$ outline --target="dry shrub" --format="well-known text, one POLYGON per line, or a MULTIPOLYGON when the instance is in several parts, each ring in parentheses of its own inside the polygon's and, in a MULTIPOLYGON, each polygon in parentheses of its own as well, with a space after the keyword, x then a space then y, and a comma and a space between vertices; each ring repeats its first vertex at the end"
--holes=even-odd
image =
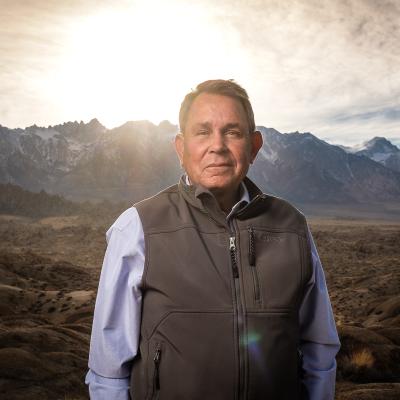
POLYGON ((374 356, 373 355, 369 349, 365 348, 352 352, 350 356, 348 362, 353 366, 357 368, 372 368, 374 364, 375 360, 374 356))
POLYGON ((363 347, 354 347, 348 354, 343 356, 340 361, 340 368, 342 377, 351 381, 356 382, 369 382, 374 381, 377 377, 376 370, 374 367, 375 362, 375 358, 370 349, 363 347))
POLYGON ((339 381, 349 381, 357 383, 380 382, 397 382, 400 374, 400 347, 396 345, 388 338, 370 329, 360 327, 343 325, 338 327, 341 343, 341 348, 337 357, 338 368, 337 375, 339 381))

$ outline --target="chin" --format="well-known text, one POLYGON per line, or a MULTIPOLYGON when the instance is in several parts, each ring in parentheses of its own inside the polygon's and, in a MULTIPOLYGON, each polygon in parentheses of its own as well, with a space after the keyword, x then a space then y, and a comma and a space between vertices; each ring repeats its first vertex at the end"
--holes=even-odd
POLYGON ((202 185, 211 191, 222 192, 224 192, 231 189, 234 185, 232 181, 224 179, 207 179, 202 182, 202 185))

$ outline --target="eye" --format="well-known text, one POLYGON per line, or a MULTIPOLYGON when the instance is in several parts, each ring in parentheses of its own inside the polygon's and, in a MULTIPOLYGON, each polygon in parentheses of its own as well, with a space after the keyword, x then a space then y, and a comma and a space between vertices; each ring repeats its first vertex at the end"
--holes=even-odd
POLYGON ((243 136, 242 135, 241 131, 233 129, 231 129, 227 131, 226 134, 230 136, 237 137, 243 136))
POLYGON ((196 135, 202 136, 204 135, 208 135, 209 131, 205 129, 200 129, 202 130, 198 130, 196 133, 196 135))

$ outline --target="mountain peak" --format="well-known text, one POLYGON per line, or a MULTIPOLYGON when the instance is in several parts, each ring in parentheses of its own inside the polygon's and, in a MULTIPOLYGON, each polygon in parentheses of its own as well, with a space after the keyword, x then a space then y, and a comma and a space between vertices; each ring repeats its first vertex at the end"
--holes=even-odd
POLYGON ((171 122, 167 120, 165 120, 161 121, 158 125, 160 128, 165 129, 170 129, 172 128, 177 129, 177 125, 172 124, 171 122))
POLYGON ((384 153, 388 153, 399 152, 400 150, 397 146, 393 145, 389 140, 384 137, 383 137, 376 136, 371 139, 370 140, 363 143, 364 150, 368 151, 384 153))
MULTIPOLYGON (((90 120, 87 125, 97 126, 104 127, 99 121, 97 118, 94 118, 90 120)), ((82 121, 81 122, 82 124, 82 121)))

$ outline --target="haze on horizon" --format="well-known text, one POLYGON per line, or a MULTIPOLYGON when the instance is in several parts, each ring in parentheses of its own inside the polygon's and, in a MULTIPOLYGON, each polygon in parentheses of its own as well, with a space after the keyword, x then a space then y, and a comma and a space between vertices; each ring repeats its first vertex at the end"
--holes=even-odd
POLYGON ((351 145, 379 136, 384 136, 400 145, 400 6, 400 2, 392 0, 378 2, 371 0, 282 0, 246 1, 222 0, 217 3, 210 1, 114 0, 72 0, 66 3, 46 0, 0 1, 0 124, 12 128, 36 124, 42 126, 53 125, 67 121, 98 119, 110 129, 129 120, 147 119, 155 123, 166 120, 176 123, 180 104, 186 92, 205 79, 233 78, 247 89, 254 108, 257 124, 275 128, 281 132, 308 131, 329 142, 351 145))

